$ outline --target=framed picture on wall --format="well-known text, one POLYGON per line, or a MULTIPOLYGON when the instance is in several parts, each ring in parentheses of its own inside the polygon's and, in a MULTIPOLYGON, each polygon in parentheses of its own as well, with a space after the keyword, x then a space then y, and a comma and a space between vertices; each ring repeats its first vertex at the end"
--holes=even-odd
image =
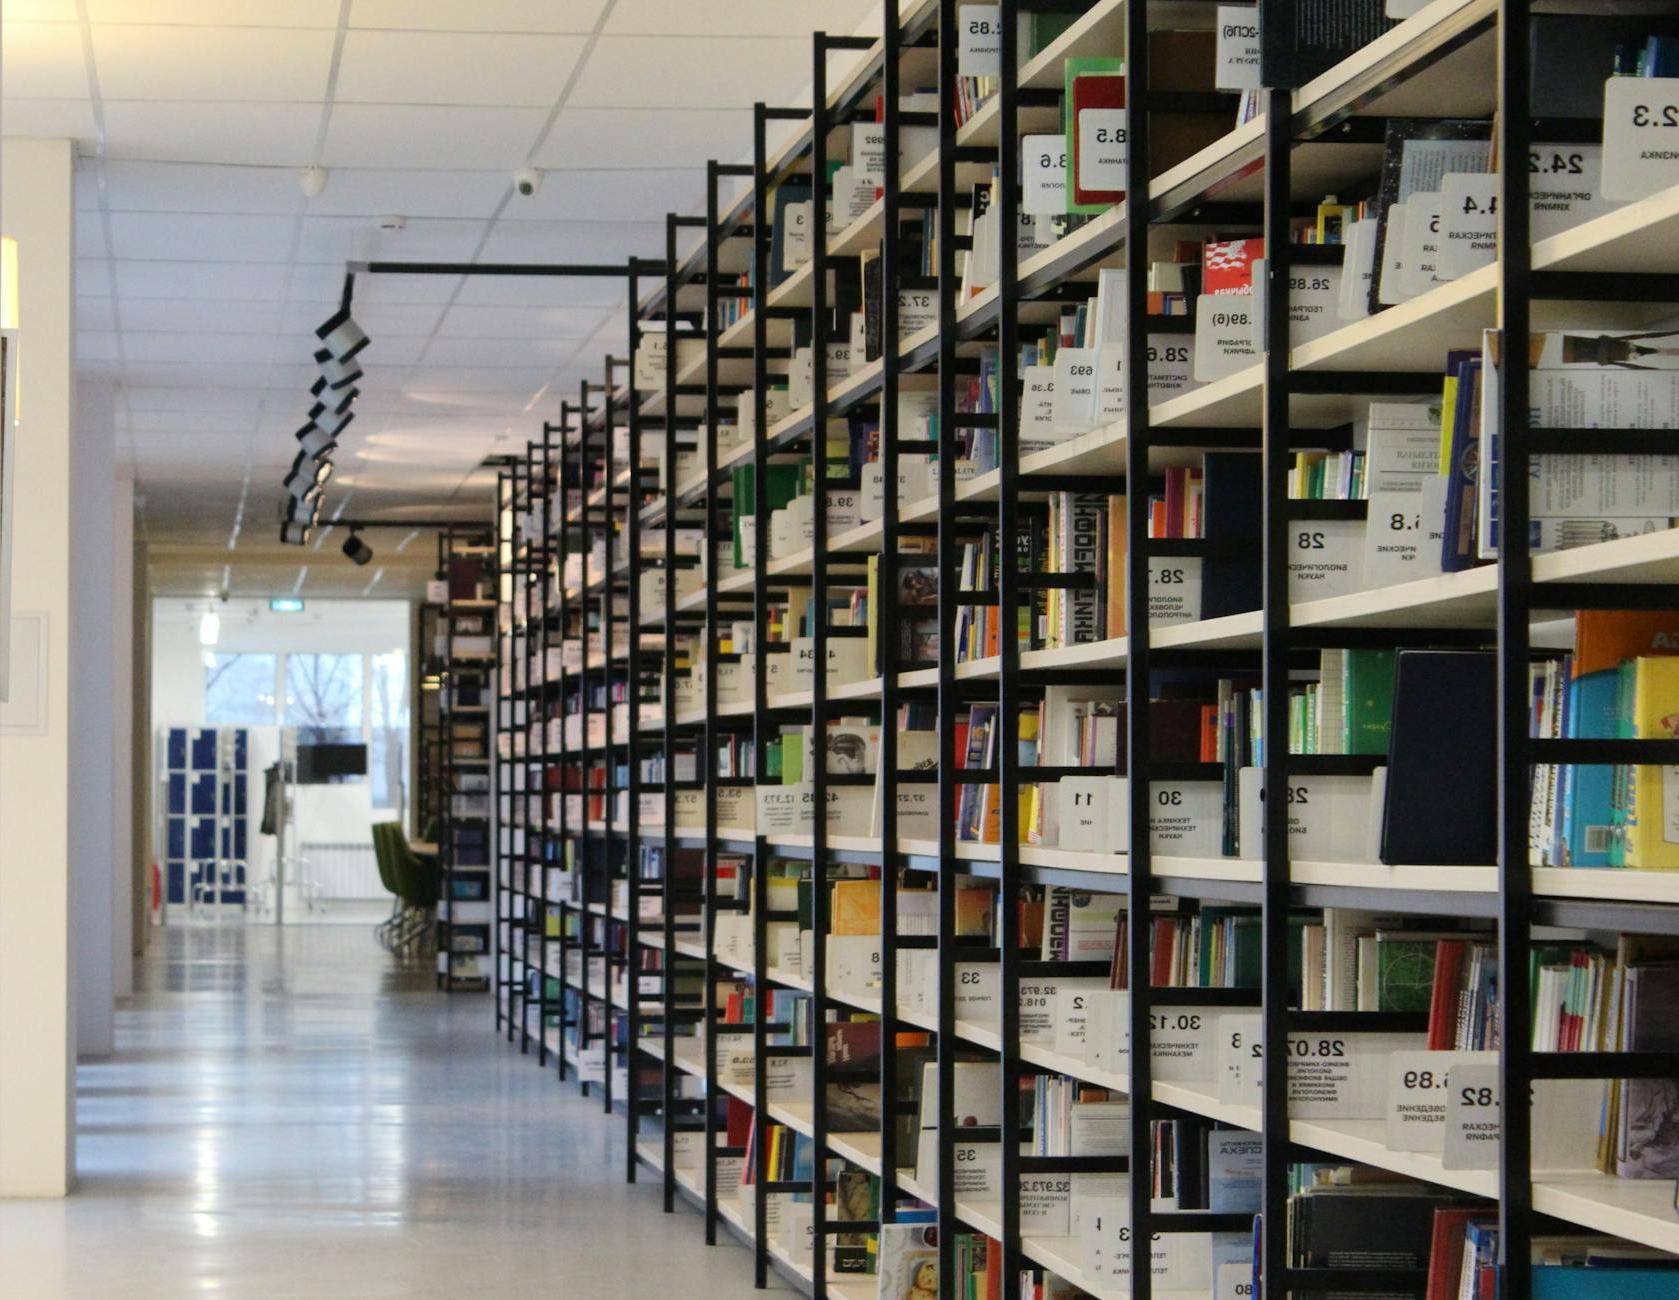
POLYGON ((11 571, 15 471, 17 331, 0 330, 0 701, 10 699, 11 571))

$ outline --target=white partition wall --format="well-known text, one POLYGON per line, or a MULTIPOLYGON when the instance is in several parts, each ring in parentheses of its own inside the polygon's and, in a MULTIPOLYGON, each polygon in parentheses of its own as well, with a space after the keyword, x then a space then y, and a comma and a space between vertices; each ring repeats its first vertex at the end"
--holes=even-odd
POLYGON ((70 646, 80 633, 71 605, 70 540, 75 507, 71 476, 73 247, 72 149, 69 141, 7 139, 0 147, 0 222, 19 245, 21 421, 15 459, 13 625, 39 637, 40 658, 26 680, 13 680, 12 700, 0 709, 0 1077, 0 1196, 62 1196, 74 1177, 73 998, 70 940, 70 824, 79 809, 71 780, 73 739, 78 721, 70 646))

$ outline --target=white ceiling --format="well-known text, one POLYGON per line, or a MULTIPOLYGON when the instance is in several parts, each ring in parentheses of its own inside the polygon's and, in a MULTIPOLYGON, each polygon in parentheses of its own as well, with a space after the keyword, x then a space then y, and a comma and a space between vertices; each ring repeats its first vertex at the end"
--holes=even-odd
MULTIPOLYGON (((77 139, 78 378, 113 387, 119 464, 136 476, 145 536, 171 555, 205 547, 194 574, 249 562, 252 582, 270 583, 280 484, 307 408, 313 328, 336 308, 346 260, 613 262, 664 253, 664 214, 702 206, 705 160, 749 155, 752 102, 808 102, 811 30, 855 31, 879 20, 876 0, 4 0, 0 132, 77 139), (510 174, 527 165, 547 172, 536 198, 515 196, 510 174), (305 199, 298 171, 317 164, 331 171, 324 193, 305 199), (377 228, 382 215, 406 218, 400 233, 377 228)), ((518 446, 623 344, 623 282, 479 277, 360 277, 354 312, 371 337, 355 420, 342 439, 328 513, 420 517, 489 497, 483 457, 518 446)), ((313 555, 306 591, 350 567, 313 555)))

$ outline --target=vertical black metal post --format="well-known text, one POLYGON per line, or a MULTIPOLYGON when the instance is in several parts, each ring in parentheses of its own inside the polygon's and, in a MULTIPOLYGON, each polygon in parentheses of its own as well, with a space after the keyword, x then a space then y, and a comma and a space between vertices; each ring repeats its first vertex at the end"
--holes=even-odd
POLYGON ((714 947, 716 895, 715 888, 717 817, 716 797, 717 687, 719 544, 718 446, 717 425, 719 420, 717 291, 721 281, 718 271, 718 163, 714 159, 707 163, 704 287, 706 334, 704 450, 706 521, 704 539, 707 578, 704 627, 701 642, 705 668, 703 741, 697 764, 704 779, 705 860, 702 876, 703 885, 704 1009, 702 1023, 705 1035, 705 1239, 708 1246, 717 1242, 717 1181, 716 1176, 718 1075, 716 1065, 716 980, 711 958, 714 947))
MULTIPOLYGON (((641 841, 639 807, 642 790, 640 721, 643 665, 641 655, 641 576, 643 572, 641 501, 641 417, 636 364, 642 338, 639 262, 631 258, 628 269, 627 303, 628 357, 626 390, 628 475, 623 497, 626 543, 628 550, 626 704, 627 801, 624 818, 627 913, 625 924, 624 979, 626 994, 625 1096, 626 1126, 626 1182, 636 1182, 640 1099, 637 1083, 639 1064, 641 959, 641 841)), ((609 823, 615 816, 615 809, 608 807, 609 823)))
POLYGON ((1290 1153, 1287 1090, 1289 860, 1288 657, 1291 634, 1288 583, 1289 367, 1289 323, 1288 256, 1293 97, 1287 88, 1267 88, 1264 223, 1266 262, 1262 420, 1263 527, 1263 759, 1262 1048, 1264 1056, 1262 1107, 1264 1176, 1262 1264, 1266 1295, 1284 1296, 1288 1254, 1285 1230, 1290 1153))
MULTIPOLYGON (((570 638, 569 608, 564 579, 571 534, 567 521, 565 433, 571 422, 571 403, 562 400, 558 426, 544 426, 545 489, 550 503, 544 508, 552 530, 551 558, 544 564, 544 622, 547 618, 548 588, 551 583, 555 607, 553 617, 561 653, 553 681, 544 683, 542 699, 553 698, 562 742, 557 752, 549 753, 545 765, 557 767, 559 778, 559 815, 557 833, 551 837, 560 854, 560 869, 571 883, 559 906, 559 966, 555 978, 559 992, 560 1008, 556 1047, 558 1079, 563 1083, 568 1072, 567 1027, 567 987, 570 938, 568 925, 581 858, 571 847, 570 785, 571 757, 563 743, 568 724, 566 690, 566 645, 570 638), (549 464, 555 434, 559 439, 557 464, 549 464), (557 497, 559 508, 555 519, 554 501, 557 497)), ((546 944, 544 940, 543 977, 546 989, 546 944)))
POLYGON ((1018 0, 1004 0, 1000 8, 998 121, 999 139, 997 211, 998 276, 998 387, 997 410, 999 485, 997 522, 999 650, 998 770, 999 840, 1000 1055, 1002 1124, 1000 1162, 1002 1275, 1017 1278, 1020 1270, 1020 1144, 1017 1137, 1020 1062, 1019 1023, 1020 928, 1018 902, 1021 884, 1019 793, 1020 782, 1019 733, 1020 692, 1018 623, 1022 598, 1017 532, 1020 528, 1018 427, 1019 337, 1018 229, 1020 201, 1018 0))
POLYGON ((1148 6, 1134 3, 1126 9, 1126 93, 1128 120, 1125 225, 1127 257, 1126 336, 1123 363, 1124 407, 1127 425, 1125 521, 1109 518, 1109 528, 1126 528, 1127 758, 1129 825, 1127 896, 1127 969, 1130 1110, 1129 1221, 1131 1248, 1131 1294, 1135 1300, 1152 1300, 1152 1083, 1151 1024, 1152 994, 1150 909, 1152 864, 1150 767, 1149 490, 1150 413, 1149 409, 1146 254, 1150 226, 1148 123, 1148 6))
POLYGON ((678 851, 676 831, 676 767, 677 729, 675 697, 676 620, 677 440, 677 332, 679 281, 676 215, 666 215, 664 318, 665 357, 664 378, 664 455, 661 470, 664 500, 664 628, 661 692, 663 723, 663 879, 664 909, 661 981, 664 1039, 661 1079, 663 1209, 668 1213, 674 1212, 676 1107, 675 1024, 675 856, 678 851))
POLYGON ((1499 1247, 1503 1296, 1527 1296, 1532 1290, 1531 1239, 1533 1231, 1531 1132, 1532 1059, 1530 1025, 1529 949, 1533 916, 1532 875, 1529 863, 1529 816, 1532 793, 1529 705, 1530 620, 1533 576, 1529 539, 1529 440, 1530 381, 1527 342, 1530 334, 1532 257, 1530 240, 1529 169, 1520 165, 1532 144, 1530 14, 1529 0, 1499 0, 1498 155, 1500 159, 1498 327, 1500 331, 1498 422, 1500 473, 1500 543, 1498 565, 1499 821, 1499 987, 1504 1001, 1500 1045, 1499 1247))
MULTIPOLYGON (((961 288, 956 269, 956 107, 959 93, 957 0, 938 0, 938 187, 937 228, 938 326, 937 521, 939 653, 937 671, 939 949, 943 953, 955 952, 957 864, 954 815, 957 802, 955 723, 958 700, 953 662, 961 537, 955 521, 956 403, 956 300, 961 288)), ((954 1134, 949 1124, 940 1124, 938 1132, 936 1186, 940 1295, 948 1297, 955 1266, 954 1238, 959 1223, 955 1210, 954 1134)), ((938 982, 936 1061, 937 1097, 951 1098, 957 1054, 954 962, 941 961, 938 982)), ((895 496, 898 484, 887 478, 882 489, 888 497, 895 496)))
MULTIPOLYGON (((812 413, 810 439, 814 492, 813 559, 809 605, 812 639, 812 759, 808 776, 812 789, 812 912, 813 916, 812 1021, 812 1137, 814 1153, 812 1180, 812 1271, 814 1295, 826 1295, 826 1148, 828 1132, 826 1098, 827 938, 829 902, 827 863, 826 648, 827 641, 826 472, 828 306, 827 287, 828 261, 826 212, 828 133, 834 124, 828 103, 827 74, 828 37, 819 30, 813 40, 810 252, 811 256, 811 381, 812 413)), ((759 550, 757 564, 766 564, 766 552, 759 550)))

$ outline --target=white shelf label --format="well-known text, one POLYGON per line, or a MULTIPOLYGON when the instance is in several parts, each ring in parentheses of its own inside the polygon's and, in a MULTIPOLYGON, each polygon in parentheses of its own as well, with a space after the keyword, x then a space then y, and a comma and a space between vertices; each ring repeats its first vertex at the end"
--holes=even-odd
POLYGON ((1067 160, 1065 135, 1058 133, 1023 136, 1021 144, 1023 192, 1021 211, 1026 214, 1051 216, 1063 214, 1067 209, 1067 160))
POLYGON ((1000 77, 1000 45, 1001 27, 1000 6, 993 4, 965 4, 958 7, 958 75, 965 77, 1000 77))
POLYGON ((1257 1294, 1253 1279, 1253 1270, 1251 1264, 1230 1262, 1222 1264, 1218 1267, 1215 1281, 1214 1300, 1252 1300, 1257 1294))
POLYGON ((1390 1150, 1409 1152, 1440 1152, 1445 1139, 1449 1085, 1448 1074, 1457 1067, 1490 1062, 1496 1064, 1496 1053, 1444 1051, 1399 1051, 1389 1057, 1386 1144, 1390 1150))
POLYGON ((1219 1100, 1223 1104, 1259 1106, 1261 1100, 1262 1054, 1261 1048, 1262 1016, 1256 1012, 1226 1012, 1220 1015, 1217 1061, 1215 1069, 1219 1100))
POLYGON ((1128 114, 1125 108, 1092 109, 1084 109, 1078 116, 1078 188, 1087 191, 1116 191, 1125 189, 1128 154, 1128 114))
POLYGON ((937 294, 934 290, 900 289, 898 294, 899 312, 899 338, 901 344, 918 333, 937 324, 938 318, 937 294))
POLYGON ((1199 620, 1201 616, 1202 562, 1201 557, 1151 557, 1149 561, 1149 614, 1151 627, 1199 620))
POLYGON ((1442 1165, 1443 1169, 1497 1169, 1501 1132, 1499 1109, 1499 1066, 1493 1063, 1459 1065, 1448 1072, 1445 1124, 1443 1136, 1442 1165))
POLYGON ((1196 381, 1206 383, 1220 379, 1253 365, 1260 357, 1255 345, 1254 325, 1257 315, 1252 294, 1201 295, 1197 298, 1193 358, 1193 376, 1196 381))
POLYGON ((1441 234, 1443 196, 1438 192, 1413 194, 1407 205, 1407 218, 1401 250, 1400 291, 1405 297, 1413 297, 1425 292, 1440 279, 1437 274, 1441 234))
POLYGON ((1054 361, 1054 383, 1053 422, 1057 431, 1074 434, 1086 433, 1096 426, 1097 360, 1095 349, 1059 348, 1054 361))
POLYGON ((1631 201, 1643 199, 1679 181, 1679 79, 1619 76, 1608 78, 1605 89, 1602 191, 1605 198, 1631 201))
POLYGON ((1242 91, 1260 88, 1260 46, 1257 7, 1249 5, 1219 5, 1216 11, 1217 28, 1215 48, 1215 89, 1226 91, 1242 91))
POLYGON ((1495 261, 1497 248, 1497 206, 1501 180, 1498 173, 1452 173, 1442 179, 1442 228, 1440 234, 1439 276, 1443 279, 1455 279, 1495 261))
POLYGON ((1348 595, 1364 589, 1363 550, 1365 524, 1364 520, 1309 520, 1290 523, 1291 543, 1289 561, 1289 598, 1292 603, 1348 595))
POLYGON ((1364 586, 1372 589, 1441 574, 1442 549, 1444 537, 1444 509, 1448 480, 1443 474, 1423 478, 1420 492, 1380 491, 1369 496, 1368 519, 1364 535, 1364 586))
POLYGON ((1536 144, 1529 154, 1529 177, 1531 216, 1531 239, 1536 242, 1622 206, 1620 200, 1605 199, 1602 186, 1603 166, 1603 146, 1594 144, 1536 144))

